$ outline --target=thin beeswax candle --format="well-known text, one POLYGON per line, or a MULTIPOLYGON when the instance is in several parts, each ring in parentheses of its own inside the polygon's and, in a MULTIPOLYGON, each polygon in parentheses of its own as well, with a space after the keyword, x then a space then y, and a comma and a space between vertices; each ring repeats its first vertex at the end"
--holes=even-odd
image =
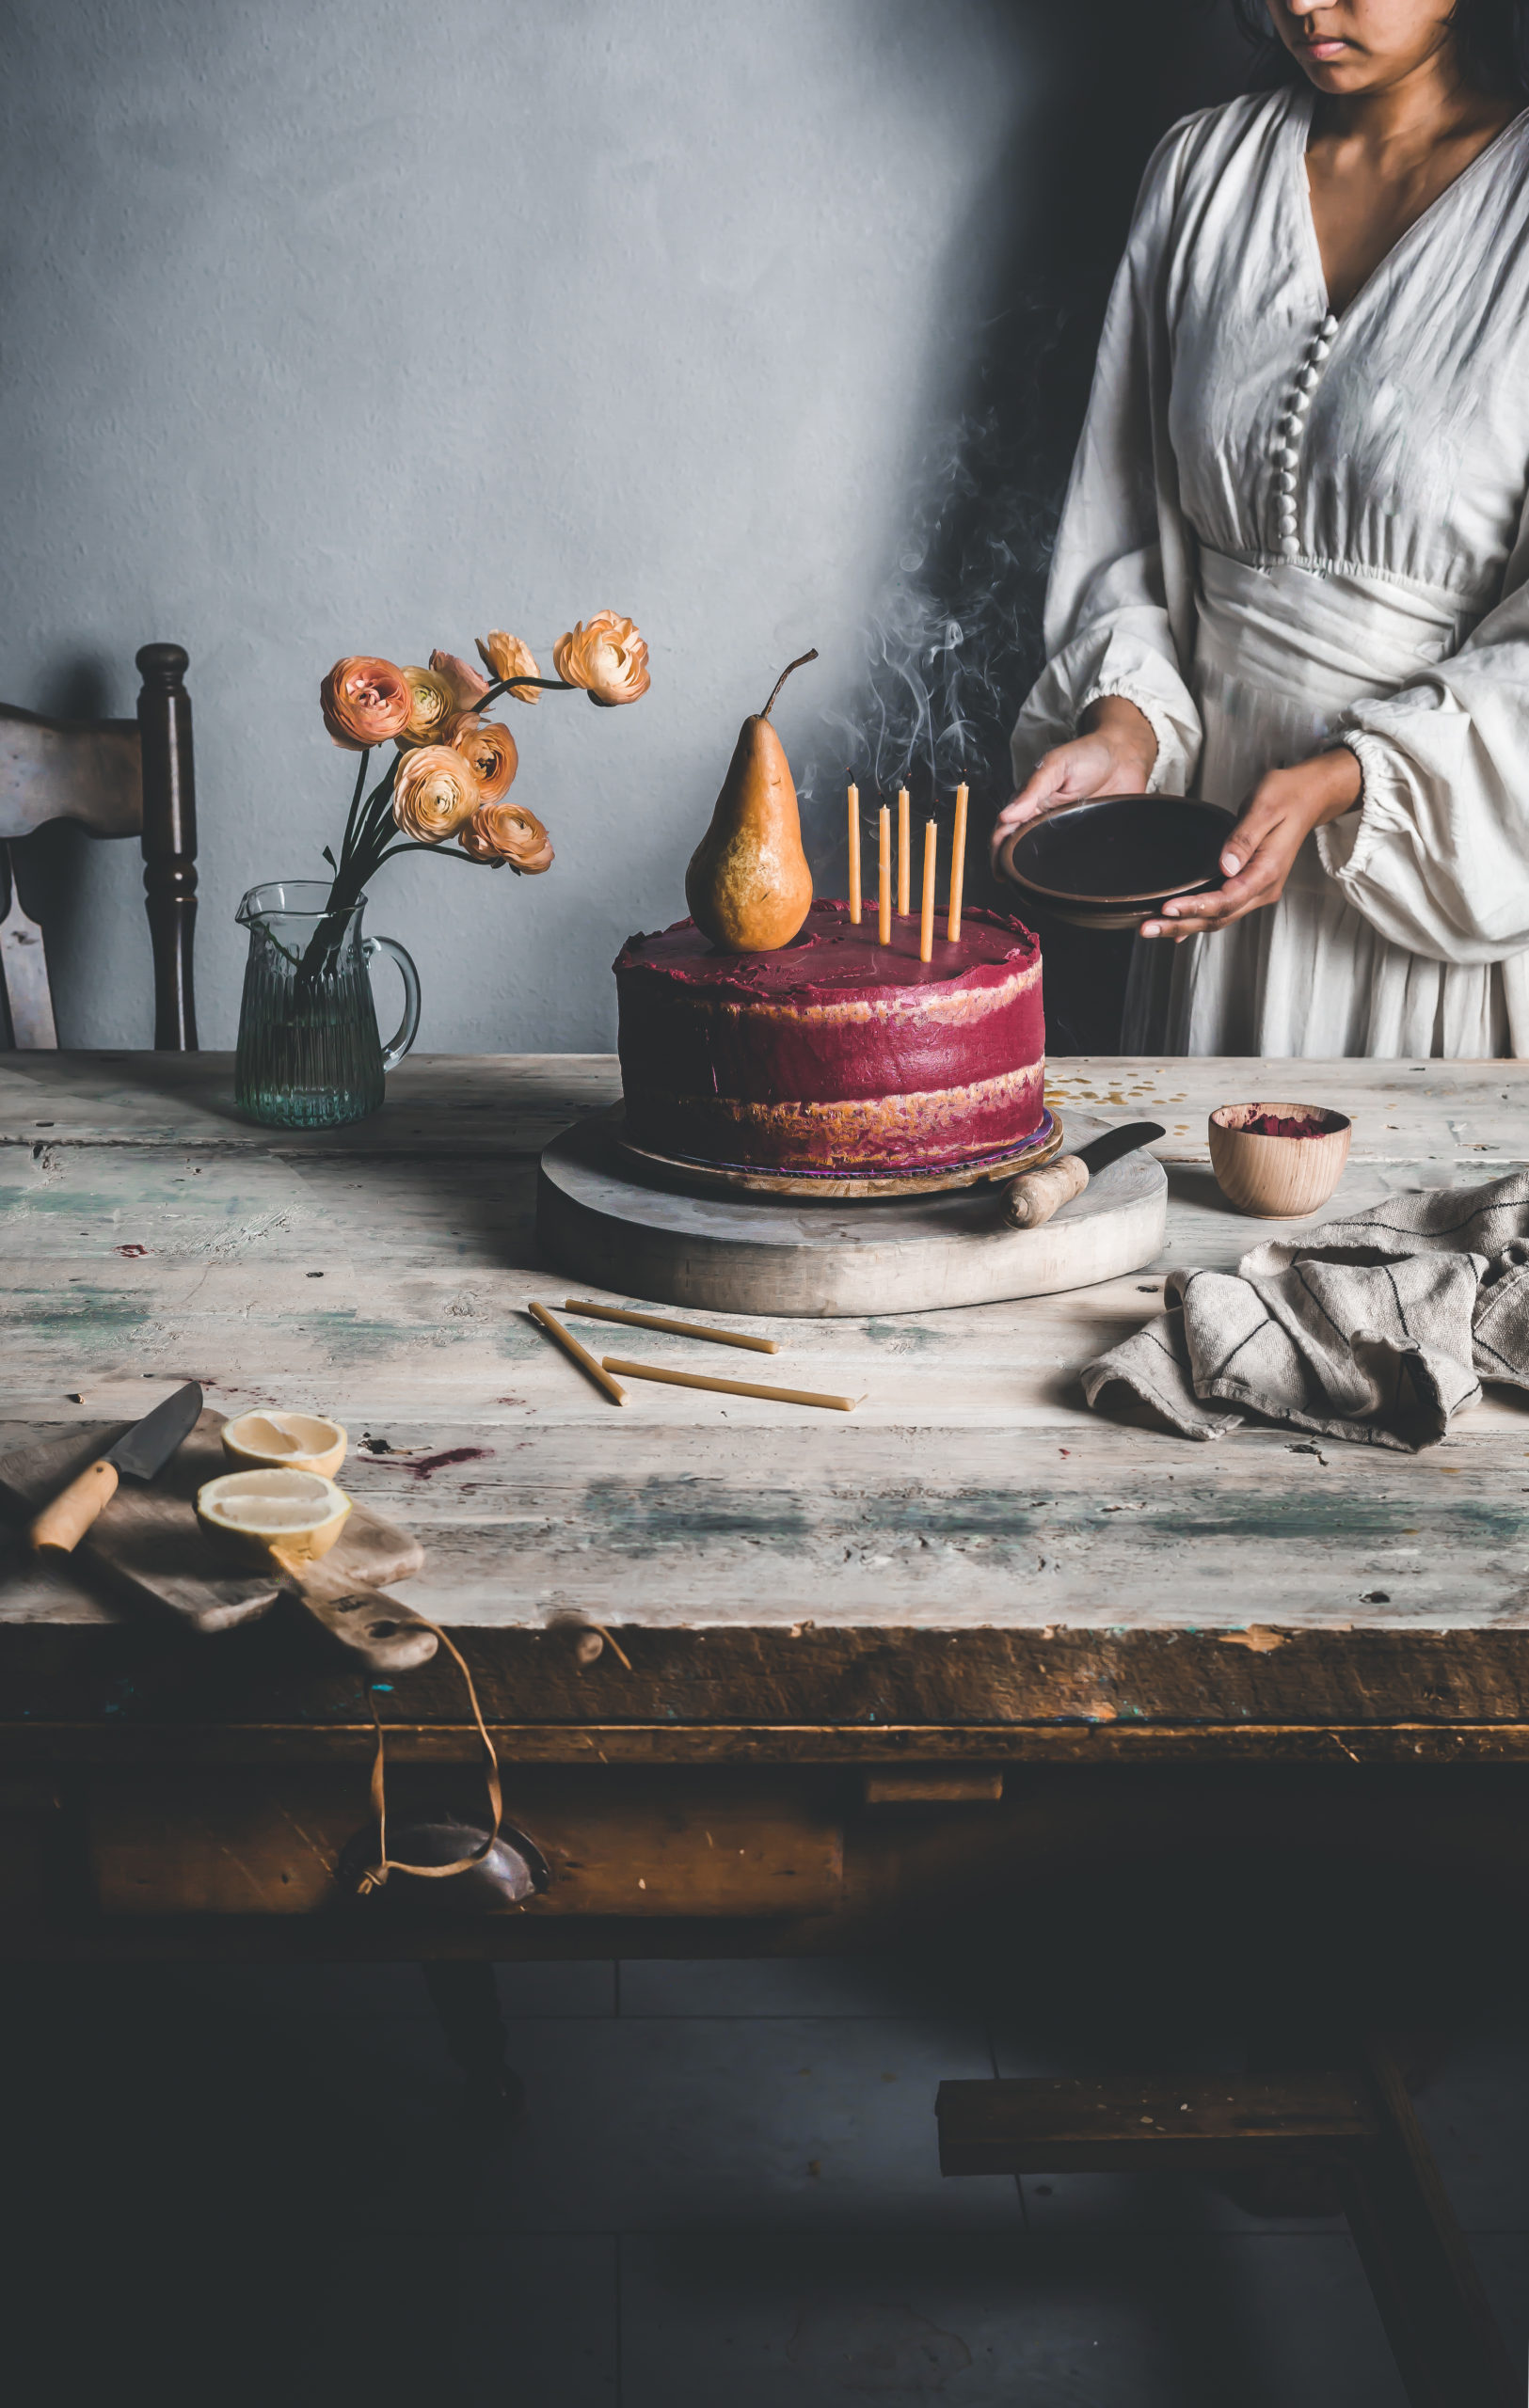
POLYGON ((911 806, 909 789, 901 787, 898 796, 898 897, 897 908, 900 914, 905 916, 910 912, 911 877, 911 832, 910 817, 911 806))
POLYGON ((960 939, 961 929, 968 808, 968 787, 964 782, 957 786, 949 889, 948 937, 952 944, 960 939))
POLYGON ((859 927, 862 917, 861 854, 858 786, 852 783, 848 786, 849 912, 851 924, 859 927))
POLYGON ((920 962, 932 963, 932 956, 936 865, 937 826, 933 817, 926 821, 920 924, 920 962))
POLYGON ((879 917, 878 941, 881 945, 889 947, 891 939, 891 821, 889 806, 882 804, 879 815, 879 917))

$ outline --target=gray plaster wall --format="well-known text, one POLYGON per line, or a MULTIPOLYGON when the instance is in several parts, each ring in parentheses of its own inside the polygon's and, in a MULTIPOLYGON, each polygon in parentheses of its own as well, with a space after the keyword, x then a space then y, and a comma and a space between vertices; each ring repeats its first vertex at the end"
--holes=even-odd
MULTIPOLYGON (((4 98, 4 374, 0 404, 6 568, 0 609, 0 696, 57 714, 131 713, 139 642, 173 638, 191 652, 200 828, 199 1004, 204 1045, 233 1042, 245 946, 234 907, 255 880, 321 873, 319 848, 343 822, 350 770, 319 724, 317 684, 336 655, 368 651, 412 662, 501 625, 524 634, 546 666, 561 628, 606 605, 634 614, 651 645, 652 693, 614 713, 555 695, 515 714, 522 797, 550 826, 557 866, 534 882, 421 859, 384 871, 368 916, 415 953, 426 997, 420 1042, 433 1049, 603 1048, 614 1036, 610 962, 622 938, 682 911, 682 876, 745 712, 760 706, 782 662, 815 642, 823 657, 787 691, 778 723, 804 776, 819 885, 842 891, 839 782, 864 697, 864 632, 903 555, 943 430, 958 425, 982 356, 1048 224, 1043 145, 1088 87, 1090 41, 1108 16, 969 0, 10 0, 4 98)), ((136 847, 45 837, 23 879, 46 911, 64 1043, 137 1046, 152 1033, 136 847)), ((1148 105, 1116 182, 1126 193, 1157 125, 1148 105)))

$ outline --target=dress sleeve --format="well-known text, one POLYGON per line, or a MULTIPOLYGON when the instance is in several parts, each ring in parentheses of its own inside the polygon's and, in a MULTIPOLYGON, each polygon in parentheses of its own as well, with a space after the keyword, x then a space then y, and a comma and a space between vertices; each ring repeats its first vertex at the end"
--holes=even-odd
POLYGON ((1349 903, 1386 938, 1414 953, 1456 965, 1495 963, 1529 948, 1529 513, 1527 508, 1498 604, 1439 667, 1383 699, 1362 701, 1342 713, 1335 733, 1359 757, 1363 781, 1361 808, 1317 832, 1320 858, 1349 903))
POLYGON ((1185 673, 1194 644, 1194 539, 1180 508, 1177 469, 1168 429, 1171 359, 1166 293, 1173 217, 1192 119, 1169 133, 1147 166, 1125 254, 1113 286, 1102 334, 1091 399, 1060 518, 1048 585, 1043 631, 1048 662, 1022 710, 1011 742, 1015 779, 1023 784, 1044 751, 1075 736, 1082 712, 1097 699, 1119 694, 1137 705, 1152 725, 1159 746, 1148 791, 1188 791, 1198 765, 1202 729, 1185 673))

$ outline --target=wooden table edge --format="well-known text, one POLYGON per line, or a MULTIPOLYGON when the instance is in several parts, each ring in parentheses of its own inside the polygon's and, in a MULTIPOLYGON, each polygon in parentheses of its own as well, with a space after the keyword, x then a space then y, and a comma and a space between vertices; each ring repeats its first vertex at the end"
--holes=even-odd
MULTIPOLYGON (((1091 1723, 950 1725, 563 1724, 488 1724, 502 1765, 717 1766, 869 1767, 894 1764, 1316 1763, 1359 1765, 1529 1762, 1529 1722, 1455 1721, 1228 1724, 1100 1721, 1091 1723)), ((370 1761, 376 1741, 371 1723, 146 1723, 132 1724, 0 1722, 0 1768, 87 1764, 163 1766, 370 1761)), ((475 1762, 480 1744, 473 1725, 444 1723, 386 1725, 390 1762, 475 1762)))

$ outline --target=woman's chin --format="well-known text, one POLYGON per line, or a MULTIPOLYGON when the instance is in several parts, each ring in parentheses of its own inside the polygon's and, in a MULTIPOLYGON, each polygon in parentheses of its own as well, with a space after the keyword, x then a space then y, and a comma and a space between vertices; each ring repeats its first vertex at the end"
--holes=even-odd
POLYGON ((1325 93, 1350 94, 1366 90, 1374 80, 1368 60, 1347 49, 1324 58, 1302 50, 1294 54, 1305 77, 1315 88, 1325 93))

